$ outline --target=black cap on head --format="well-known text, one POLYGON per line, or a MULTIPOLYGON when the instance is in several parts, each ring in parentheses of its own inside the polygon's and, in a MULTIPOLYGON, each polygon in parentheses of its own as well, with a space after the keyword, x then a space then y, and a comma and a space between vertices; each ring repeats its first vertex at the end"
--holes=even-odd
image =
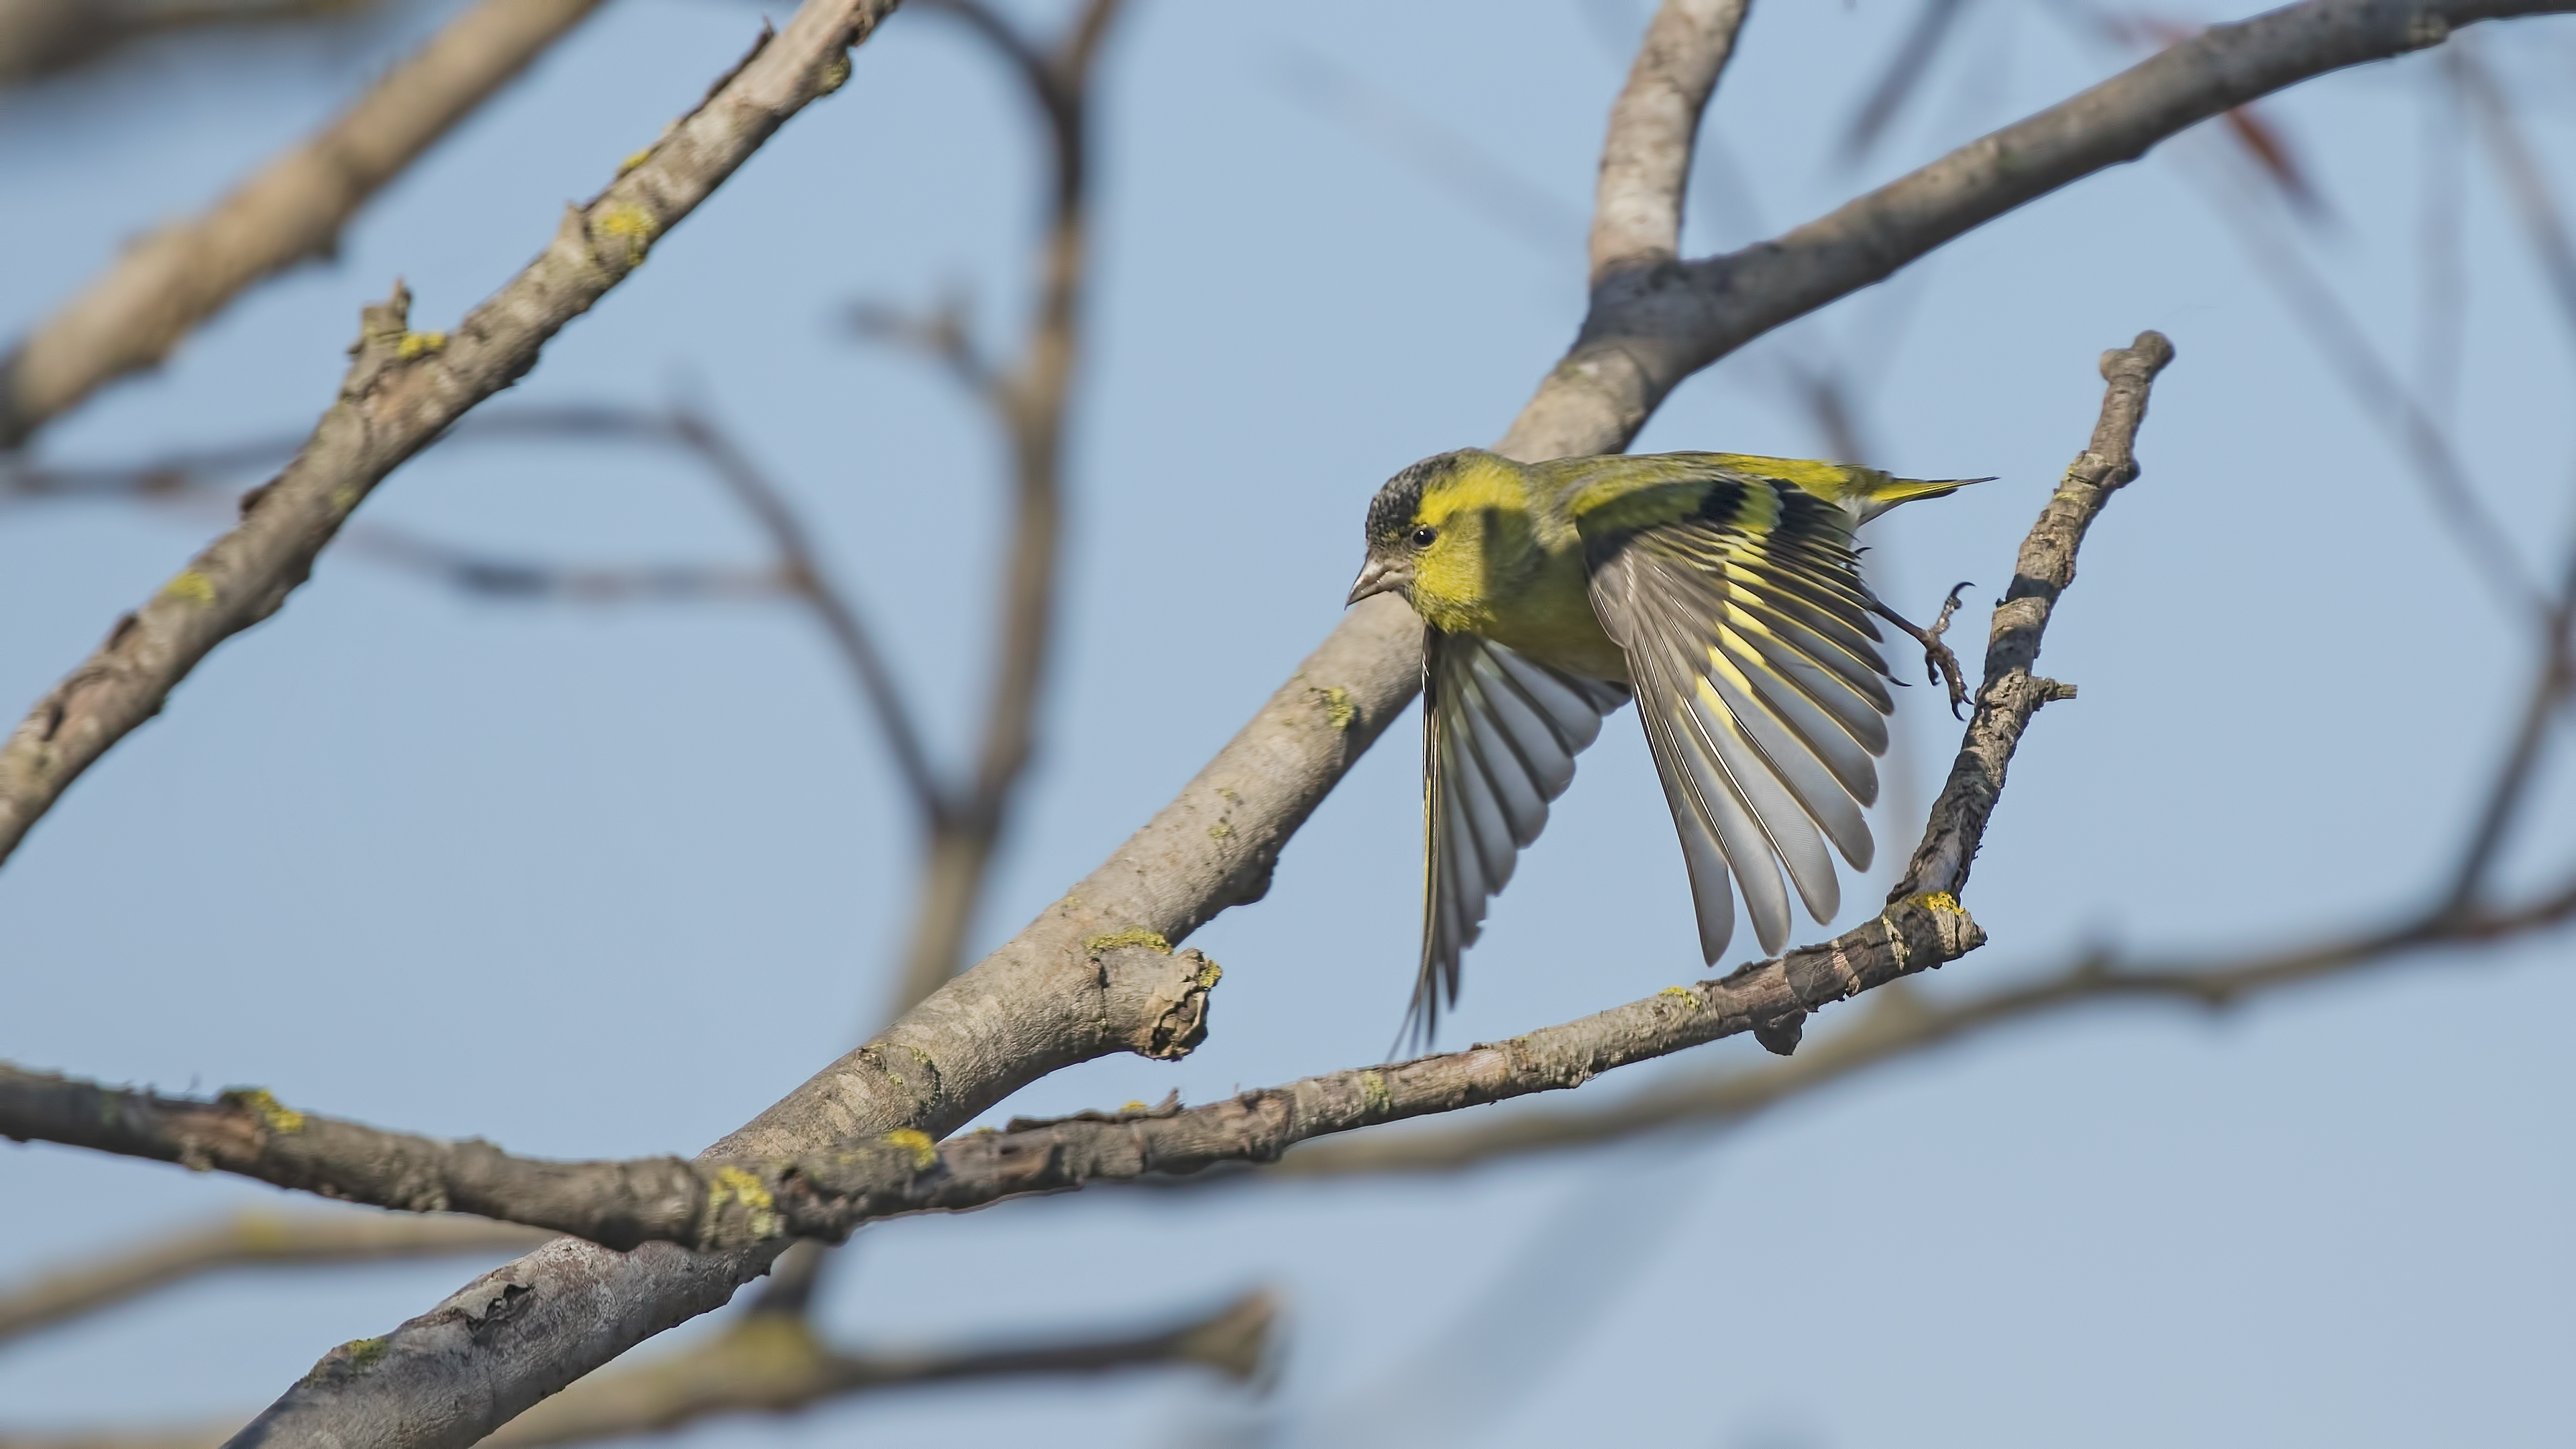
POLYGON ((1384 484, 1371 502, 1366 523, 1366 537, 1371 544, 1391 541, 1412 531, 1427 485, 1452 471, 1463 454, 1471 450, 1459 450, 1430 457, 1407 467, 1384 484))

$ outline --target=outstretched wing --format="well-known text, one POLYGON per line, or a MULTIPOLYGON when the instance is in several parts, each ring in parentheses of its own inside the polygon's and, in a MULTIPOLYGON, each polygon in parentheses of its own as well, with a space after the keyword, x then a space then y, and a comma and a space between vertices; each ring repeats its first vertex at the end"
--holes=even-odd
POLYGON ((1462 951, 1477 939, 1490 901, 1513 872, 1518 850, 1536 840, 1547 819, 1548 803, 1562 794, 1575 774, 1574 756, 1597 738, 1602 718, 1628 698, 1625 686, 1564 673, 1480 636, 1426 630, 1424 676, 1425 880, 1422 958, 1406 1031, 1417 1042, 1428 1042, 1441 1007, 1456 1000, 1462 951))
POLYGON ((1626 653, 1651 751, 1671 807, 1693 886, 1704 957, 1713 965, 1732 936, 1731 873, 1766 955, 1779 953, 1792 924, 1781 867, 1816 920, 1830 920, 1840 903, 1829 843, 1858 871, 1868 868, 1873 847, 1861 810, 1877 797, 1873 757, 1886 751, 1892 701, 1850 538, 1851 513, 1799 488, 1754 475, 1712 470, 1696 480, 1666 484, 1679 498, 1630 497, 1581 519, 1594 608, 1606 631, 1626 653))

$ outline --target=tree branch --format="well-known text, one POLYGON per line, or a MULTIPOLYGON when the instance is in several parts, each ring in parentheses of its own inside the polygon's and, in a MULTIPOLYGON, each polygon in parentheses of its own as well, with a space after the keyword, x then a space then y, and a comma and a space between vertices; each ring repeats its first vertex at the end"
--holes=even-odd
POLYGON ((791 115, 847 78, 848 48, 864 38, 895 0, 808 0, 783 33, 762 45, 591 203, 570 210, 547 250, 449 334, 410 332, 407 291, 368 309, 353 364, 340 393, 292 464, 245 500, 245 518, 114 630, 97 652, 38 703, 0 750, 0 858, 4 858, 73 780, 120 738, 157 712, 174 686, 218 643, 270 616, 306 577, 317 553, 376 485, 474 406, 524 376, 549 338, 640 266, 652 242, 689 214, 791 115))
POLYGON ((1591 283, 1598 288, 1613 272, 1665 265, 1677 256, 1688 175, 1696 135, 1704 109, 1731 54, 1751 0, 1666 0, 1650 23, 1623 90, 1615 102, 1601 160, 1589 246, 1591 283))
POLYGON ((524 1227, 477 1218, 373 1214, 248 1211, 45 1275, 0 1292, 0 1342, 128 1302, 134 1298, 210 1272, 250 1265, 343 1264, 498 1251, 523 1251, 543 1241, 545 1234, 524 1227))
MULTIPOLYGON (((778 1157, 901 1128, 943 1135, 1030 1080, 1133 1039, 1100 1023, 1101 970, 1089 941, 1180 939, 1230 905, 1261 897, 1278 850, 1418 689, 1420 624, 1399 599, 1363 600, 1200 773, 1101 867, 1017 936, 712 1150, 712 1157, 778 1157)), ((2200 38, 1999 136, 2055 140, 2006 167, 1993 137, 1749 255, 1731 281, 1774 275, 1800 283, 1777 300, 1732 285, 1676 334, 1694 346, 1622 363, 1612 354, 1618 300, 1595 298, 1596 319, 1515 426, 1510 445, 1524 458, 1620 447, 1682 373, 1771 326, 1875 280, 1974 225, 2248 97, 2325 71, 2432 43, 2444 25, 2507 11, 2487 4, 2427 5, 2389 22, 2352 0, 2318 0, 2200 38), (2113 139, 2089 150, 2070 128, 2095 126, 2113 139), (2189 72, 2227 59, 2218 80, 2189 72)), ((459 1449, 526 1405, 655 1332, 722 1304, 771 1254, 695 1255, 647 1248, 622 1259, 590 1246, 560 1242, 482 1279, 396 1331, 364 1384, 291 1390, 240 1443, 358 1431, 386 1449, 459 1449)))
POLYGON ((1005 20, 972 0, 947 0, 939 8, 961 17, 1021 73, 1046 123, 1052 163, 1048 223, 1040 248, 1036 307, 1018 359, 997 373, 977 359, 954 308, 923 332, 923 341, 943 357, 991 411, 1008 445, 1013 467, 1013 528, 998 577, 999 619, 985 717, 969 782, 932 820, 918 905, 889 1015, 911 1008, 955 974, 1005 828, 1012 796, 1034 751, 1036 711, 1050 647, 1063 518, 1065 419, 1077 368, 1086 270, 1090 91, 1100 46, 1120 0, 1087 0, 1054 50, 1043 54, 1005 20))
POLYGON ((1239 1162, 1267 1162, 1313 1137, 1580 1085, 1607 1070, 1748 1031, 1785 1056, 1809 1011, 1959 958, 1985 939, 1955 899, 2002 788, 2011 753, 2039 706, 2070 692, 2031 673, 2053 600, 2072 579, 2075 551, 2112 490, 2137 476, 2132 447, 2153 377, 2171 358, 2170 344, 2152 331, 2102 359, 2108 385, 2100 423, 2024 544, 2017 590, 1995 613, 1977 710, 1909 877, 1931 886, 1893 898, 1885 913, 1833 941, 1509 1041, 1373 1068, 1337 1072, 1191 1109, 1177 1104, 1013 1125, 940 1143, 907 1129, 792 1159, 556 1163, 514 1158, 484 1143, 444 1144, 292 1111, 262 1091, 233 1091, 212 1103, 116 1091, 0 1067, 0 1132, 243 1174, 282 1186, 398 1208, 469 1211, 557 1229, 621 1250, 660 1240, 711 1253, 802 1237, 841 1240, 863 1222, 907 1213, 966 1210, 1011 1197, 1239 1162))
POLYGON ((1524 460, 1605 452, 1624 447, 1673 385, 1757 336, 1886 276, 1923 254, 2018 206, 2108 166, 2135 159, 2168 135, 2303 79, 2436 44, 2458 27, 2482 19, 2576 9, 2565 0, 2306 0, 2236 24, 2217 25, 2056 106, 1989 135, 1772 241, 1697 262, 1615 273, 1597 288, 1579 340, 1525 408, 1499 450, 1524 460))
MULTIPOLYGON (((853 1353, 824 1344, 800 1316, 749 1313, 708 1343, 654 1361, 593 1376, 544 1402, 482 1442, 493 1449, 523 1449, 669 1432, 717 1415, 735 1413, 788 1414, 862 1392, 969 1380, 1098 1374, 1134 1368, 1197 1366, 1246 1382, 1264 1368, 1279 1309, 1268 1293, 1253 1292, 1204 1315, 1141 1333, 942 1353, 853 1353)), ((211 1449, 227 1440, 237 1419, 190 1430, 101 1430, 39 1436, 0 1432, 0 1449, 211 1449)), ((360 1360, 362 1344, 343 1350, 360 1360)))
POLYGON ((601 0, 482 0, 386 75, 328 127, 274 159, 202 215, 145 237, 0 360, 0 451, 20 446, 39 428, 112 380, 158 364, 189 332, 262 277, 330 251, 342 227, 371 197, 596 8, 601 0))

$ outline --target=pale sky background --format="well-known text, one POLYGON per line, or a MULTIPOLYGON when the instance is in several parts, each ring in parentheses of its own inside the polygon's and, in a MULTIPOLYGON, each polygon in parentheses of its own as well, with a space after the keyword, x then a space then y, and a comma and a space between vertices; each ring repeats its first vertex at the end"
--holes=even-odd
MULTIPOLYGON (((1127 1327, 1270 1282, 1289 1297, 1287 1354, 1267 1399, 1183 1373, 907 1392, 684 1436, 710 1448, 889 1441, 1320 1445, 1653 1442, 1761 1449, 2557 1445, 2570 1437, 2572 974, 2563 936, 2468 960, 2420 960, 2213 1019, 2162 1007, 2101 1008, 1907 1060, 1724 1135, 1686 1134, 1435 1180, 1056 1198, 869 1229, 831 1282, 825 1318, 850 1344, 893 1347, 1127 1327)), ((221 650, 47 818, 0 874, 0 1058, 171 1090, 257 1083, 306 1108, 565 1157, 695 1151, 790 1089, 877 1019, 912 880, 905 806, 835 664, 804 617, 763 604, 599 609, 477 600, 330 554, 279 617, 221 650)), ((2200 134, 2020 212, 1682 387, 1638 446, 1815 454, 1783 364, 1840 360, 1865 374, 1874 464, 2001 480, 1876 525, 1878 587, 1918 611, 1967 577, 1974 639, 2023 531, 2096 414, 2095 355, 2152 325, 2177 343, 2139 448, 2147 472, 2096 531, 2043 663, 2083 692, 2032 728, 1967 899, 1994 942, 1928 985, 1972 990, 2106 942, 2145 953, 2304 939, 2409 911, 2443 874, 2523 688, 2523 640, 2190 179, 2229 157, 2200 134)), ((1095 323, 1075 434, 1071 559, 1042 757, 976 942, 1001 941, 1161 805, 1333 625, 1376 483, 1413 458, 1498 436, 1579 319, 1581 232, 1602 125, 1644 3, 1198 5, 1138 0, 1106 58, 1095 323), (1422 125, 1470 136, 1508 184, 1430 176, 1422 125)), ((509 402, 708 400, 807 510, 955 760, 976 710, 1001 480, 993 441, 942 378, 840 334, 843 307, 972 288, 1001 337, 1033 221, 1031 129, 1000 69, 947 21, 908 14, 859 52, 853 84, 793 123, 601 307, 562 333, 509 402)), ((46 436, 43 457, 95 461, 307 427, 335 388, 360 305, 407 277, 420 328, 448 326, 739 54, 757 12, 722 0, 618 0, 359 218, 337 260, 273 284, 46 436)), ((2468 303, 2457 428, 2482 494, 2537 571, 2576 526, 2571 348, 2480 153, 2457 144, 2427 56, 2314 82, 2269 107, 2331 202, 2300 243, 2400 368, 2415 368, 2427 195, 2459 190, 2468 303)), ((93 77, 0 95, 0 333, 17 334, 142 228, 195 207, 330 111, 454 7, 432 3, 315 38, 158 44, 93 77)), ((1059 1074, 993 1115, 1226 1091, 1375 1060, 1400 1019, 1416 946, 1418 781, 1409 719, 1356 769, 1284 855, 1271 895, 1194 938, 1227 968, 1207 1045, 1177 1067, 1123 1057, 1059 1074)), ((1767 0, 1711 112, 1754 210, 1702 166, 1690 251, 1766 235, 2122 64, 2060 6, 1988 0, 1868 166, 1835 160, 1839 130, 1916 7, 1767 0)), ((256 1410, 337 1342, 386 1331, 478 1270, 442 1261, 362 1271, 220 1276, 0 1351, 0 1425, 59 1428, 256 1410)), ((1700 975, 1678 854, 1635 727, 1619 715, 1496 909, 1447 1043, 1560 1021, 1700 975)), ((755 559, 757 540, 684 463, 635 451, 499 444, 441 450, 394 475, 360 515, 496 551, 587 562, 755 559)), ((204 514, 0 505, 0 704, 32 701, 221 525, 204 514)), ((0 1148, 0 1281, 279 1193, 40 1145, 0 1148)), ((2520 21, 2477 33, 2515 88, 2563 197, 2576 198, 2576 27, 2520 21)), ((2543 880, 2576 851, 2576 771, 2555 770, 2512 874, 2543 880)), ((1957 737, 1930 689, 1901 700, 1919 803, 1957 737)), ((1754 1046, 1732 1041, 1586 1087, 1604 1099, 1754 1046)), ((1900 861, 1916 826, 1879 815, 1882 860, 1900 861)))

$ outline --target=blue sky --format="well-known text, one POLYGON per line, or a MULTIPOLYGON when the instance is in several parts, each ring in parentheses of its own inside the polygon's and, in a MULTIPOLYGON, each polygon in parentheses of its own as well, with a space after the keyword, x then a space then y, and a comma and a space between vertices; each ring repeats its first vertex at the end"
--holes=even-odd
MULTIPOLYGON (((2570 1254, 2566 942, 2411 964, 2211 1020, 2163 1008, 2106 1009, 1982 1038, 1810 1097, 1749 1127, 1430 1180, 1055 1199, 871 1229, 834 1279, 825 1317, 851 1343, 896 1345, 1124 1325, 1272 1282, 1290 1299, 1290 1352, 1267 1400, 1179 1376, 906 1393, 689 1437, 728 1446, 941 1430, 960 1442, 1191 1443, 1259 1430, 1284 1443, 1540 1444, 1575 1436, 1750 1448, 2564 1441, 2570 1254)), ((166 1089, 260 1083, 311 1109, 567 1157, 694 1151, 845 1050, 881 1011, 911 883, 905 802, 822 642, 799 616, 759 604, 591 609, 475 601, 333 554, 277 619, 225 647, 65 799, 0 873, 0 1058, 166 1089)), ((2098 403, 2094 356, 2152 325, 2178 345, 2139 446, 2146 476, 2109 509, 2043 665, 2083 691, 2033 727, 1967 899, 1994 942, 1931 985, 1971 991, 2108 942, 2143 954, 2302 939, 2403 913, 2441 877, 2522 690, 2523 646, 2381 432, 2331 381, 2194 182, 2229 159, 2199 133, 2017 213, 1686 384, 1638 444, 1811 455, 1826 447, 1781 380, 1793 364, 1856 370, 1878 465, 1999 480, 1873 525, 1877 586, 1918 610, 1967 577, 1972 628, 2098 403)), ((1141 0, 1106 56, 1098 283, 1074 445, 1071 557, 1041 757, 976 941, 1001 941, 1167 799, 1336 619, 1375 484, 1416 456, 1497 437, 1580 319, 1581 214, 1640 4, 1188 6, 1141 0), (1430 174, 1402 135, 1469 136, 1514 201, 1430 174)), ((884 634, 947 759, 963 756, 974 722, 1002 484, 994 443, 941 377, 839 332, 851 300, 919 304, 964 287, 997 344, 1016 313, 1035 179, 1021 100, 955 26, 915 14, 861 50, 851 86, 793 123, 516 390, 525 402, 704 400, 793 492, 884 634)), ((306 426, 335 388, 358 307, 405 277, 422 328, 452 322, 740 52, 756 11, 715 0, 619 0, 364 213, 335 261, 274 283, 47 435, 44 457, 93 461, 306 426)), ((2467 296, 2455 429, 2485 501, 2536 571, 2576 526, 2570 350, 2483 158, 2446 142, 2429 56, 2315 82, 2270 107, 2333 205, 2300 244, 2401 370, 2419 355, 2426 188, 2457 188, 2467 296)), ((0 95, 0 330, 22 330, 138 230, 191 209, 322 118, 451 6, 310 40, 156 47, 92 80, 0 95)), ((1357 768, 1285 854, 1272 893, 1194 938, 1227 968, 1208 1044, 1181 1065, 1104 1060, 1031 1086, 995 1116, 1248 1086, 1375 1059, 1400 1018, 1416 946, 1418 781, 1409 722, 1357 768)), ((2047 6, 1969 6, 1960 45, 1869 163, 1838 162, 1838 132, 1913 8, 1866 1, 1760 7, 1713 109, 1688 249, 1765 235, 2102 76, 2119 63, 2047 6)), ((1621 715, 1490 919, 1450 1040, 1499 1036, 1643 995, 1698 972, 1681 867, 1641 743, 1621 715)), ((193 1416, 262 1404, 329 1347, 425 1309, 473 1267, 213 1279, 0 1353, 0 1406, 28 1426, 193 1416)), ((646 452, 493 445, 439 450, 397 473, 361 516, 503 551, 584 561, 755 560, 758 543, 699 475, 646 452)), ((221 525, 208 515, 62 503, 0 508, 0 699, 33 700, 221 525)), ((0 1279, 277 1193, 153 1165, 19 1146, 0 1151, 0 1279)), ((2530 21, 2484 31, 2564 196, 2576 197, 2575 30, 2530 21)), ((1923 801, 1956 736, 1929 689, 1905 693, 1890 799, 1923 801)), ((2566 770, 2548 776, 2512 878, 2545 880, 2576 845, 2566 770)), ((1756 1050, 1739 1041, 1595 1083, 1589 1097, 1756 1050)))

